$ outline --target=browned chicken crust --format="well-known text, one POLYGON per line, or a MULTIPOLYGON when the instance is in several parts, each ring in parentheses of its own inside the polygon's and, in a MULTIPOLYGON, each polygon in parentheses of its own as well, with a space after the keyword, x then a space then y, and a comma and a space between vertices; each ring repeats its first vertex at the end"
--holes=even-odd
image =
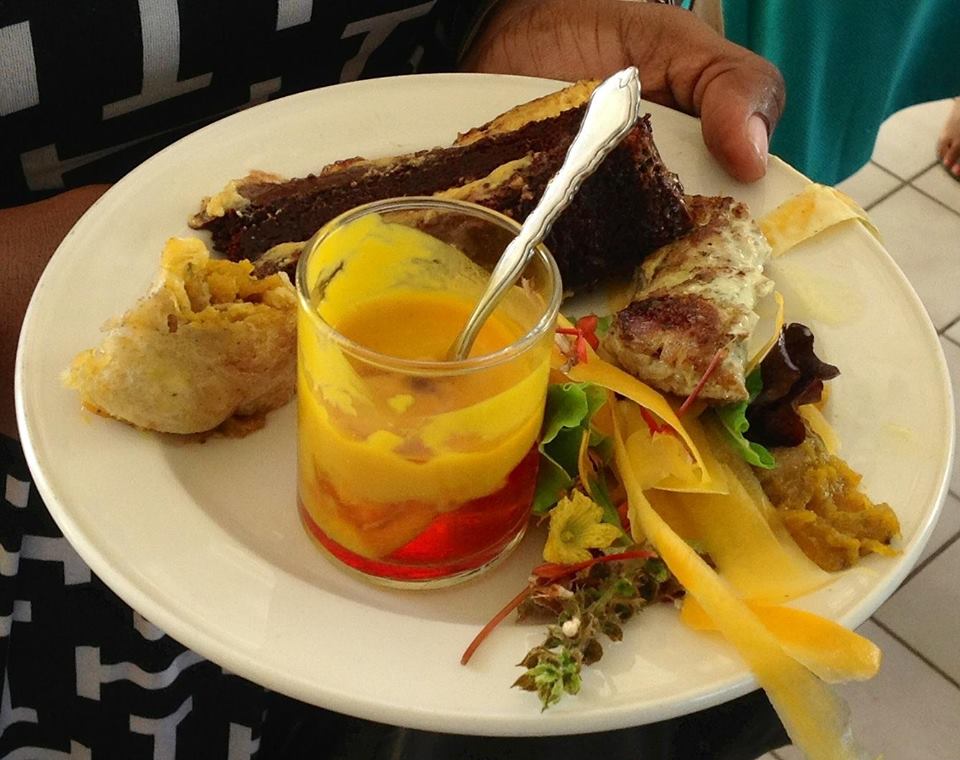
POLYGON ((700 398, 716 403, 728 403, 746 399, 745 376, 747 342, 758 319, 754 309, 758 300, 772 290, 772 282, 763 273, 763 265, 771 249, 744 204, 731 198, 695 196, 686 201, 695 223, 692 231, 650 255, 637 270, 635 295, 629 305, 617 313, 602 345, 603 351, 634 376, 663 391, 685 397, 693 391, 718 353, 719 361, 700 392, 700 398))

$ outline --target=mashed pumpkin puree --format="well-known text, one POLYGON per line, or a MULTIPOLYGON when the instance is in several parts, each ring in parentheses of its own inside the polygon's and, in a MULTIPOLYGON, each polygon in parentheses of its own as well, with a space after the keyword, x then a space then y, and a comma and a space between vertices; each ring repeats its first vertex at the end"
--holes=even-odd
MULTIPOLYGON (((536 478, 536 456, 530 456, 541 424, 548 374, 552 330, 546 331, 535 348, 473 369, 439 365, 475 303, 487 277, 458 250, 416 229, 365 216, 336 231, 310 261, 307 273, 311 293, 316 293, 312 315, 301 308, 298 387, 299 419, 299 489, 301 508, 323 536, 358 557, 382 561, 436 526, 444 535, 417 551, 418 560, 439 561, 452 552, 500 551, 499 533, 523 531, 536 478), (459 531, 452 519, 462 508, 472 523, 459 531), (441 538, 462 546, 438 546, 441 538), (401 367, 385 356, 408 361, 401 367), (475 544, 493 541, 491 548, 475 544)), ((544 306, 535 294, 518 287, 482 328, 470 357, 494 354, 523 337, 543 314, 544 306)))
POLYGON ((771 470, 755 470, 762 488, 775 507, 794 540, 809 557, 825 570, 838 571, 853 566, 861 557, 873 552, 888 555, 899 553, 890 544, 900 533, 899 521, 891 507, 885 503, 875 504, 859 488, 861 477, 840 458, 829 452, 820 436, 809 429, 805 440, 798 447, 773 449, 777 467, 771 470))

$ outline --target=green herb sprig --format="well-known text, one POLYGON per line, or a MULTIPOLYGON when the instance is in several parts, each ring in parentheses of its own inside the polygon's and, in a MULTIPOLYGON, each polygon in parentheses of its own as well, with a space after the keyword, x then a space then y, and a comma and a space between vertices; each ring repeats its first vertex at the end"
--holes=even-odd
POLYGON ((622 625, 649 604, 677 599, 683 594, 682 589, 659 557, 646 557, 606 562, 599 561, 560 581, 534 587, 518 608, 518 619, 545 618, 553 621, 548 625, 545 641, 529 651, 520 664, 525 670, 513 685, 538 694, 543 710, 559 701, 564 694, 574 695, 580 691, 582 667, 591 665, 601 659, 603 652, 601 637, 620 642, 623 636, 622 625))

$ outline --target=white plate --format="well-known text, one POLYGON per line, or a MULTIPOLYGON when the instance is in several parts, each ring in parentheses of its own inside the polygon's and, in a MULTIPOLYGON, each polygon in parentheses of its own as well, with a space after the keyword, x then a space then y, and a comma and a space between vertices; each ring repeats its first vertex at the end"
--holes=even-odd
MULTIPOLYGON (((242 440, 212 440, 202 445, 181 445, 81 411, 75 394, 62 388, 59 375, 76 352, 97 343, 100 324, 127 309, 151 284, 166 237, 192 233, 185 224, 201 197, 255 167, 297 176, 349 155, 378 156, 449 143, 459 130, 478 125, 506 108, 559 87, 556 82, 508 77, 442 75, 368 81, 308 92, 253 108, 202 129, 150 159, 104 195, 70 232, 51 261, 34 295, 21 337, 16 380, 20 429, 37 486, 65 535, 97 574, 134 608, 179 640, 233 672, 308 702, 374 720, 439 731, 495 735, 563 734, 619 728, 671 717, 734 698, 756 685, 736 654, 718 638, 684 630, 671 607, 648 610, 629 626, 623 643, 606 645, 604 659, 586 673, 582 693, 541 714, 535 696, 509 687, 520 671, 514 664, 542 638, 543 626, 504 623, 465 668, 457 664, 464 648, 487 619, 522 587, 543 543, 534 533, 504 565, 470 585, 428 592, 398 592, 364 585, 316 551, 299 526, 295 501, 294 404, 271 415, 266 428, 242 440)), ((855 224, 810 241, 770 267, 788 303, 788 316, 814 328, 819 355, 842 368, 829 407, 850 464, 862 472, 868 493, 895 506, 903 525, 903 554, 893 560, 871 557, 801 604, 852 627, 867 618, 904 578, 929 536, 944 496, 953 438, 950 385, 937 337, 917 297, 884 249, 855 224)), ((734 184, 705 152, 696 120, 651 104, 656 139, 667 165, 679 174, 689 192, 728 193, 746 201, 758 217, 804 185, 803 177, 774 159, 764 181, 750 186, 734 184)))

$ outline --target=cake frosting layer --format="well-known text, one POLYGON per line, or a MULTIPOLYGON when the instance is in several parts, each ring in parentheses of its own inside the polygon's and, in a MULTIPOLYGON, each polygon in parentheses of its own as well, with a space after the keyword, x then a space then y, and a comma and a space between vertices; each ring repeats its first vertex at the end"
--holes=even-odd
MULTIPOLYGON (((300 247, 283 245, 305 240, 330 219, 363 203, 390 197, 437 194, 477 202, 521 221, 537 203, 550 177, 557 171, 579 126, 593 83, 583 82, 510 110, 492 121, 460 135, 455 145, 386 158, 350 158, 328 165, 315 174, 286 180, 259 172, 233 182, 203 202, 200 212, 191 219, 191 226, 211 232, 214 248, 234 260, 256 260, 270 251, 261 271, 293 270, 300 247)), ((666 168, 656 148, 648 115, 642 119, 583 186, 556 224, 546 243, 556 258, 567 290, 581 290, 609 276, 628 275, 644 256, 687 231, 692 225, 678 178, 666 168)))

